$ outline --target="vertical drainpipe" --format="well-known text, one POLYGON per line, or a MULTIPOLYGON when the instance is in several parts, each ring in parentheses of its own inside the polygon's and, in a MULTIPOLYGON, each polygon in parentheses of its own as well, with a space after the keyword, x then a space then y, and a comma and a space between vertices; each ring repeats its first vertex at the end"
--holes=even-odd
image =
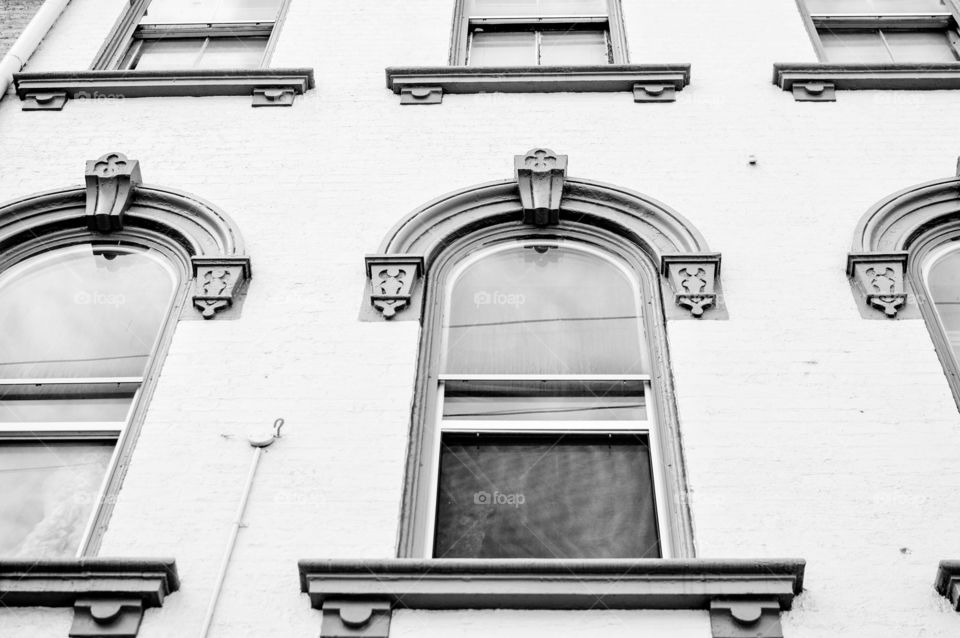
POLYGON ((12 81, 12 76, 20 71, 36 50, 39 44, 48 33, 70 0, 46 0, 17 39, 11 48, 0 61, 0 101, 4 97, 12 81))

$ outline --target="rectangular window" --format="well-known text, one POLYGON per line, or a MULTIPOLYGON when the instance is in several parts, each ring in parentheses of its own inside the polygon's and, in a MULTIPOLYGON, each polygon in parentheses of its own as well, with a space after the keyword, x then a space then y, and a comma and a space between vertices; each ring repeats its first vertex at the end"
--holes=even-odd
POLYGON ((251 69, 265 66, 275 38, 276 27, 289 0, 147 0, 134 5, 116 29, 95 63, 94 68, 109 68, 155 70, 205 69, 251 69))
POLYGON ((804 17, 813 35, 821 60, 832 63, 919 63, 956 62, 960 57, 960 37, 958 33, 956 8, 952 0, 799 0, 804 17))
POLYGON ((457 9, 458 23, 455 29, 451 60, 453 65, 488 66, 591 65, 627 62, 619 0, 459 0, 457 9))

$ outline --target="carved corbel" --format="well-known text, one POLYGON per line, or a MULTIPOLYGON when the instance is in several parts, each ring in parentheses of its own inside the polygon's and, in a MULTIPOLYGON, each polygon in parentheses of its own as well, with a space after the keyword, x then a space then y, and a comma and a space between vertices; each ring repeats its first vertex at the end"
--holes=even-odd
POLYGON ((136 638, 139 630, 143 614, 143 602, 135 598, 86 598, 77 600, 74 604, 74 618, 69 634, 69 638, 136 638))
POLYGON ((712 638, 784 638, 780 620, 780 605, 776 599, 720 599, 711 601, 710 608, 712 638))
POLYGON ((371 303, 382 315, 385 319, 392 319, 396 313, 409 305, 412 297, 412 292, 423 271, 423 258, 419 256, 403 255, 369 255, 365 257, 367 275, 370 281, 371 290, 370 299, 371 303))
POLYGON ((320 638, 355 638, 361 636, 365 638, 388 638, 391 618, 391 606, 388 600, 329 599, 324 601, 322 609, 322 621, 320 638))
POLYGON ((515 176, 518 184, 523 212, 523 223, 538 226, 555 225, 559 223, 559 213, 568 159, 567 155, 559 155, 548 149, 531 149, 525 155, 515 155, 515 176))
POLYGON ((107 233, 122 229, 123 225, 123 215, 131 204, 136 186, 140 185, 142 181, 138 160, 130 160, 122 153, 108 153, 96 160, 87 161, 85 174, 86 190, 86 213, 87 225, 91 230, 107 233))
POLYGON ((405 87, 400 90, 400 105, 423 104, 442 104, 443 90, 440 86, 425 86, 423 87, 405 87))
POLYGON ((676 99, 676 87, 672 84, 642 83, 638 83, 633 86, 634 102, 674 102, 676 99))
POLYGON ((230 307, 243 286, 251 277, 250 259, 246 257, 223 258, 219 257, 192 257, 194 280, 193 305, 201 312, 204 319, 212 319, 216 313, 230 307))
POLYGON ((58 91, 59 92, 27 92, 23 98, 22 111, 28 111, 49 110, 58 111, 63 109, 68 98, 67 93, 58 91))
POLYGON ((796 101, 836 101, 835 86, 833 82, 811 81, 805 82, 795 82, 792 86, 792 93, 796 101))
POLYGON ((720 273, 720 253, 708 253, 706 254, 666 255, 662 257, 662 274, 667 277, 673 291, 676 304, 688 310, 694 318, 700 318, 705 310, 717 304, 716 283, 720 273))
POLYGON ((904 287, 904 278, 908 255, 905 251, 894 253, 852 253, 848 255, 847 268, 847 275, 853 279, 857 289, 865 298, 867 305, 883 311, 887 317, 894 318, 901 307, 905 305, 907 297, 904 287))
POLYGON ((295 89, 288 87, 281 87, 277 88, 259 88, 253 90, 252 99, 252 107, 260 107, 283 106, 288 107, 294 104, 296 93, 295 89))

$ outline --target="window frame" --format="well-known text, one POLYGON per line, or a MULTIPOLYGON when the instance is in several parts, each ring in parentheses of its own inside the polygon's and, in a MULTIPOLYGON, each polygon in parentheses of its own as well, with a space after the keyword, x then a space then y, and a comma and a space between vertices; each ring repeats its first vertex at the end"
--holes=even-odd
MULTIPOLYGON (((651 468, 654 475, 655 499, 662 558, 691 557, 694 553, 692 534, 689 523, 682 458, 676 426, 676 408, 668 360, 663 299, 657 267, 651 263, 648 256, 624 238, 604 229, 570 221, 559 227, 538 228, 507 223, 494 225, 455 239, 429 266, 425 279, 430 282, 426 290, 404 493, 398 542, 398 557, 434 560, 433 554, 440 441, 443 433, 441 390, 439 372, 443 354, 443 318, 448 288, 458 267, 470 256, 502 244, 512 244, 517 241, 546 242, 568 242, 578 249, 592 249, 630 273, 630 278, 639 284, 638 300, 642 305, 641 324, 651 367, 649 392, 646 396, 648 425, 657 433, 650 436, 651 468)), ((497 421, 489 421, 487 427, 494 427, 497 421)), ((638 431, 635 424, 627 431, 638 431)))
MULTIPOLYGON (((153 0, 133 0, 130 7, 119 17, 91 65, 91 70, 130 70, 130 66, 137 56, 136 48, 143 39, 228 37, 232 36, 249 37, 269 36, 260 63, 255 69, 268 69, 291 0, 281 0, 275 21, 266 22, 212 23, 183 23, 153 26, 143 29, 139 24, 153 0), (142 37, 145 31, 148 37, 142 37)), ((206 70, 202 67, 190 67, 195 70, 206 70)))
MULTIPOLYGON (((114 449, 98 491, 96 503, 87 522, 75 558, 95 556, 98 551, 138 437, 177 323, 187 303, 192 280, 189 257, 181 248, 159 233, 142 229, 117 231, 107 236, 86 229, 72 228, 18 244, 12 247, 0 257, 0 274, 31 258, 62 249, 90 244, 144 248, 158 252, 173 278, 173 288, 166 314, 161 323, 142 377, 103 379, 104 383, 138 383, 125 419, 119 427, 112 423, 85 424, 81 426, 71 423, 59 428, 54 424, 18 423, 5 427, 0 424, 0 446, 6 441, 25 442, 114 442, 114 449)), ((0 387, 23 384, 26 380, 19 380, 14 384, 3 382, 0 387)))
MULTIPOLYGON (((500 26, 515 25, 519 27, 530 28, 539 25, 560 25, 586 21, 606 24, 607 41, 609 52, 609 64, 629 64, 629 58, 621 4, 620 0, 606 0, 607 8, 607 17, 595 16, 520 16, 471 18, 466 12, 466 4, 468 0, 456 0, 453 17, 449 61, 449 66, 468 66, 470 42, 474 24, 486 24, 500 26)), ((515 66, 541 66, 519 64, 515 66)))
MULTIPOLYGON (((960 62, 960 8, 955 0, 944 0, 947 4, 946 10, 942 14, 920 13, 867 14, 857 13, 818 14, 810 11, 807 5, 807 0, 795 0, 819 61, 830 64, 845 64, 841 62, 830 62, 827 58, 827 52, 822 42, 819 29, 828 28, 832 25, 839 30, 855 32, 868 31, 881 31, 885 29, 893 29, 903 31, 944 31, 956 59, 960 62)), ((910 62, 899 62, 892 59, 884 62, 873 62, 864 64, 915 64, 910 62)), ((881 34, 882 42, 886 42, 881 34)))

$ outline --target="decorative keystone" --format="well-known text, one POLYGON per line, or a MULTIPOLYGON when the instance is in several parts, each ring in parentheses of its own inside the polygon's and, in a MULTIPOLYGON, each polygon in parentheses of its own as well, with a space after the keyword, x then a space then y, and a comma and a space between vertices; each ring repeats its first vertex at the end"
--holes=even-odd
POLYGON ((853 278, 858 292, 864 296, 867 305, 883 311, 887 317, 895 318, 899 310, 906 302, 907 296, 904 289, 904 277, 908 255, 905 251, 893 253, 852 253, 848 255, 847 276, 853 278))
POLYGON ((320 638, 352 638, 361 636, 365 638, 388 638, 391 618, 391 605, 389 600, 381 599, 371 600, 359 599, 328 599, 323 602, 322 611, 322 621, 320 638))
POLYGON ((217 257, 193 257, 191 261, 193 265, 194 281, 193 305, 201 312, 204 319, 212 319, 216 313, 232 306, 234 299, 251 276, 250 260, 246 257, 223 258, 217 257))
POLYGON ((634 102, 674 102, 676 99, 676 87, 672 84, 644 84, 638 83, 633 86, 634 102))
POLYGON ((720 599, 711 601, 710 607, 712 638, 784 638, 780 621, 780 603, 775 599, 770 599, 720 599))
POLYGON ((28 111, 47 110, 58 111, 63 109, 67 100, 67 92, 28 92, 23 96, 22 111, 28 111))
POLYGON ((423 258, 419 256, 403 255, 369 255, 365 257, 367 275, 370 281, 371 289, 370 302, 383 315, 384 319, 392 319, 396 313, 409 305, 412 295, 412 291, 423 270, 423 258))
POLYGON ((267 88, 263 89, 253 89, 252 107, 286 106, 292 106, 295 100, 296 92, 293 88, 267 88))
POLYGON ((515 176, 518 184, 523 212, 523 223, 542 227, 558 224, 560 207, 568 159, 567 155, 558 155, 549 149, 540 148, 530 150, 524 155, 515 155, 515 176))
POLYGON ((956 560, 944 560, 939 563, 935 584, 936 591, 947 599, 955 611, 960 611, 960 561, 956 560))
POLYGON ((400 101, 401 105, 418 104, 438 104, 442 103, 443 91, 441 87, 412 87, 401 89, 400 94, 401 99, 400 101))
POLYGON ((717 297, 715 284, 720 274, 720 253, 707 253, 705 254, 667 255, 662 256, 662 274, 667 277, 673 291, 676 304, 689 310, 693 317, 700 318, 707 309, 716 305, 717 297))
POLYGON ((85 174, 86 190, 86 213, 87 225, 91 230, 106 233, 122 229, 123 225, 123 215, 131 204, 136 187, 142 183, 139 160, 130 160, 122 153, 108 153, 96 160, 87 161, 85 174))
POLYGON ((69 634, 69 638, 136 638, 143 615, 143 602, 135 598, 111 598, 79 598, 74 604, 74 618, 69 634))
POLYGON ((814 101, 829 102, 836 101, 835 87, 834 82, 812 81, 806 82, 795 82, 792 86, 792 92, 796 101, 814 101))

